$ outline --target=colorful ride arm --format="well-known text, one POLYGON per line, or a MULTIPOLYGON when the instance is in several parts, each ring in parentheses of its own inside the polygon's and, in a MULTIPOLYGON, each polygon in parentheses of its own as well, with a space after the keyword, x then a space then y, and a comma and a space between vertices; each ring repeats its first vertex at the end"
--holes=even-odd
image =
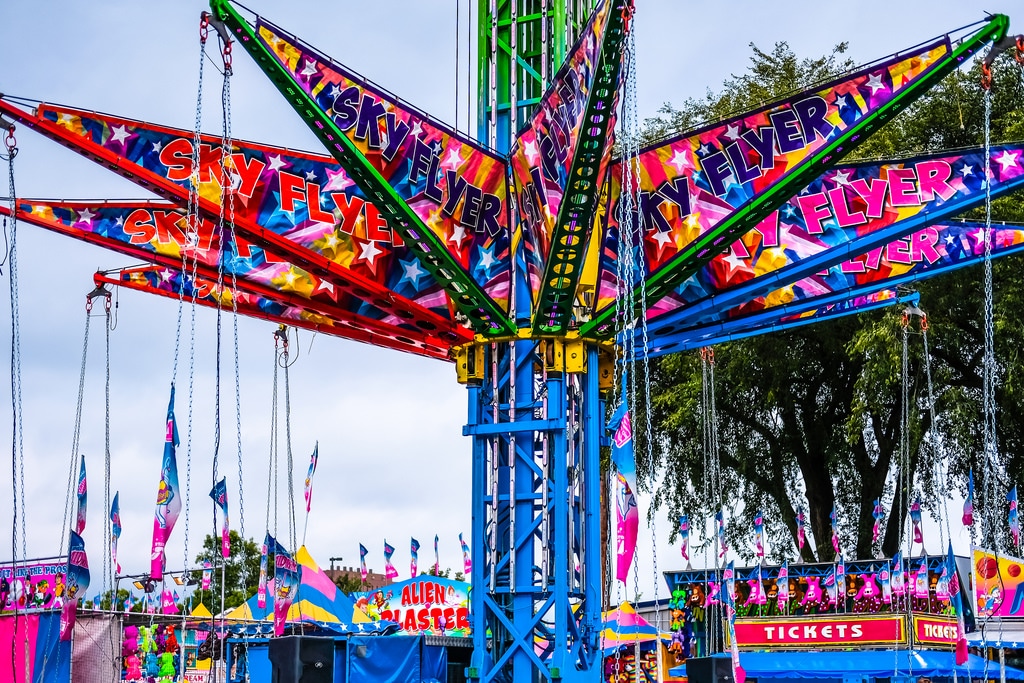
POLYGON ((490 338, 512 334, 515 328, 506 314, 467 271, 464 243, 502 231, 507 240, 508 208, 504 159, 472 143, 318 54, 293 37, 261 20, 257 27, 245 20, 228 0, 210 0, 215 17, 223 22, 357 185, 382 212, 390 227, 397 232, 432 276, 442 286, 476 332, 490 338), (301 58, 287 66, 269 45, 268 40, 276 41, 284 52, 301 58), (328 113, 314 94, 331 99, 332 115, 328 113), (446 245, 454 239, 459 257, 446 245), (474 233, 467 236, 466 226, 474 233))
MULTIPOLYGON (((989 42, 999 40, 1008 32, 1008 17, 993 14, 984 27, 952 48, 948 39, 914 49, 920 52, 909 57, 900 55, 832 83, 813 88, 780 102, 695 133, 688 133, 641 152, 641 212, 661 224, 644 226, 645 231, 655 230, 655 237, 673 240, 672 254, 656 265, 646 280, 647 301, 651 306, 684 284, 689 278, 798 191, 855 148, 877 129, 989 42), (670 203, 678 208, 671 221, 659 211, 644 212, 645 201, 648 207, 670 203), (713 221, 702 218, 701 213, 714 213, 713 221)), ((614 333, 615 306, 607 306, 580 330, 585 337, 606 338, 614 333)), ((640 315, 638 293, 632 292, 628 303, 633 316, 640 315)))

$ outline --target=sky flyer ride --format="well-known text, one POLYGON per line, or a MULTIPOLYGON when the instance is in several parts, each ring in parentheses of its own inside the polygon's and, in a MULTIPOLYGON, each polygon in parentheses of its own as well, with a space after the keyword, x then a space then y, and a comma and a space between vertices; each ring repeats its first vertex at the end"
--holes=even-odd
POLYGON ((957 33, 920 44, 747 112, 638 148, 631 1, 617 0, 563 4, 522 15, 516 3, 493 2, 480 16, 477 139, 458 132, 329 57, 278 25, 226 0, 213 0, 200 28, 204 45, 212 27, 221 41, 225 79, 230 79, 234 47, 247 52, 324 146, 318 152, 303 152, 67 106, 0 96, 0 114, 85 156, 157 195, 152 201, 18 199, 0 213, 140 259, 147 265, 97 273, 96 283, 167 296, 456 364, 458 380, 467 386, 473 455, 472 597, 474 655, 469 677, 486 682, 509 670, 513 681, 584 679, 599 665, 602 598, 599 447, 606 442, 605 405, 616 408, 613 457, 627 508, 637 485, 628 411, 641 401, 647 358, 907 302, 904 284, 1024 249, 1024 226, 964 223, 955 216, 1024 185, 1024 145, 1004 144, 883 161, 848 163, 843 159, 882 125, 964 63, 1005 38, 1010 21, 999 14, 957 33), (612 158, 617 127, 624 159, 612 158))

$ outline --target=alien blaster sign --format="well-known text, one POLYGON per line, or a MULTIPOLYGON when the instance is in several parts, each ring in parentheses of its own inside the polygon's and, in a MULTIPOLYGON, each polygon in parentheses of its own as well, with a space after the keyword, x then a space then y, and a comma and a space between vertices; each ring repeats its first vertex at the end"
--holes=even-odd
MULTIPOLYGON (((906 617, 902 615, 818 615, 810 617, 793 617, 736 619, 735 628, 737 643, 741 648, 758 649, 780 649, 803 648, 825 649, 832 648, 843 649, 859 646, 879 646, 907 645, 908 633, 906 617)), ((914 640, 920 645, 927 646, 949 647, 956 642, 956 622, 947 616, 914 615, 914 640)))

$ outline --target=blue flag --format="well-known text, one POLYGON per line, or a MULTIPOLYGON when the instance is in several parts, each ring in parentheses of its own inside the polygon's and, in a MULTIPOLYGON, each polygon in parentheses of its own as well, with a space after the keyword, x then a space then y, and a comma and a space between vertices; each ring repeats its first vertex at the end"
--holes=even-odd
POLYGON ((222 537, 222 558, 228 558, 230 554, 229 523, 227 494, 226 477, 215 484, 209 495, 215 502, 222 512, 223 521, 221 533, 222 537))
POLYGON ((612 446, 611 459, 617 471, 626 481, 631 491, 637 492, 635 455, 630 413, 627 403, 623 402, 613 415, 607 428, 612 434, 612 446))

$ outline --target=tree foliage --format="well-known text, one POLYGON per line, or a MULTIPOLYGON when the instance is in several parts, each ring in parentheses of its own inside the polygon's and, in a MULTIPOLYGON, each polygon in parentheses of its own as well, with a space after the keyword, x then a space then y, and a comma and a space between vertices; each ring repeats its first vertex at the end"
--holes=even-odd
MULTIPOLYGON (((832 559, 829 512, 837 506, 845 555, 872 557, 873 500, 883 498, 888 514, 880 551, 892 554, 901 544, 908 498, 896 484, 906 478, 934 516, 951 490, 965 490, 966 474, 980 451, 983 294, 980 266, 917 284, 922 308, 928 313, 931 371, 934 388, 936 424, 932 424, 922 335, 915 326, 908 336, 909 369, 903 374, 901 311, 871 313, 721 345, 714 350, 721 476, 712 476, 704 435, 702 364, 697 352, 661 358, 653 368, 651 416, 655 427, 654 462, 637 465, 663 469, 666 483, 655 499, 667 505, 671 520, 685 512, 694 520, 711 520, 720 499, 736 514, 729 528, 733 548, 751 550, 751 519, 758 508, 764 510, 770 543, 779 559, 792 556, 796 545, 795 510, 799 504, 807 509, 811 544, 803 550, 803 560, 832 559), (907 379, 909 423, 903 428, 903 377, 907 379), (900 458, 903 436, 907 436, 908 463, 900 458), (949 461, 949 479, 936 464, 949 461)), ((648 141, 690 129, 700 122, 755 107, 850 68, 843 43, 821 58, 800 60, 785 42, 766 52, 754 47, 748 72, 728 79, 721 90, 683 103, 678 109, 668 104, 644 126, 648 141)), ((935 150, 983 144, 985 105, 978 66, 948 77, 857 149, 860 158, 893 158, 935 150)), ((1001 456, 1013 478, 1024 471, 1024 399, 1019 356, 1024 345, 1024 278, 1019 257, 1007 257, 995 262, 998 435, 1001 456)), ((992 142, 1024 139, 1024 78, 1008 55, 996 60, 991 119, 992 142)), ((993 202, 993 218, 1024 223, 1024 201, 1012 196, 993 202)), ((928 550, 941 550, 933 540, 928 550)))
POLYGON ((201 591, 202 569, 192 571, 191 580, 197 582, 195 593, 198 599, 204 603, 213 614, 218 614, 223 608, 230 609, 240 605, 257 592, 261 554, 259 545, 252 539, 243 540, 237 531, 231 529, 229 536, 231 547, 231 556, 225 561, 221 555, 221 535, 206 535, 201 551, 196 558, 197 566, 202 567, 205 562, 209 561, 213 567, 210 589, 206 591, 201 591), (224 580, 224 595, 223 604, 221 599, 222 573, 222 564, 224 580))

